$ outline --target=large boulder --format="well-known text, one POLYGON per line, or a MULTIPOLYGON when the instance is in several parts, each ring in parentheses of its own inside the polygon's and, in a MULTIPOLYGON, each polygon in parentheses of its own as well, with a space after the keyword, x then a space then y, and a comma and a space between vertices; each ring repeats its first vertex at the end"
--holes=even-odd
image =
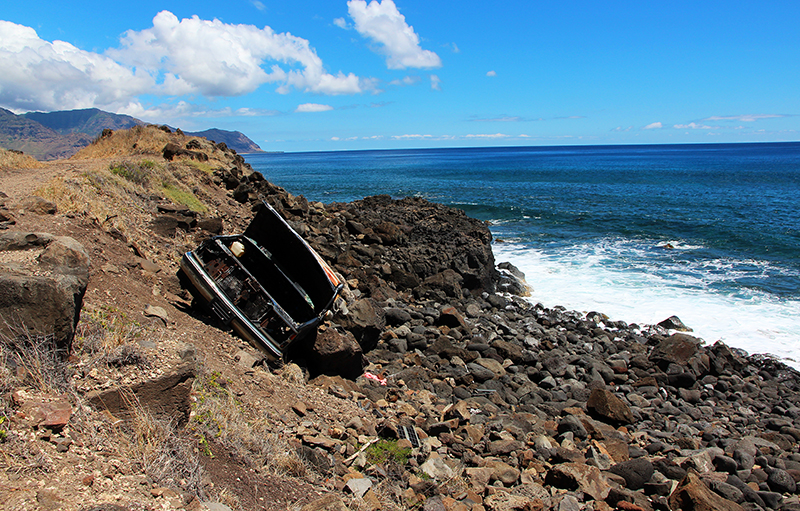
POLYGON ((588 410, 593 414, 603 420, 621 424, 630 424, 634 422, 634 418, 629 406, 623 401, 608 390, 596 388, 592 391, 586 405, 588 410))
POLYGON ((115 387, 107 390, 90 392, 86 397, 93 407, 107 410, 113 415, 124 418, 128 417, 135 412, 134 407, 141 406, 153 415, 175 421, 178 426, 183 426, 188 422, 191 410, 191 392, 195 374, 192 364, 185 363, 165 374, 154 379, 143 382, 130 387, 115 387))
POLYGON ((695 471, 690 470, 682 481, 677 486, 669 498, 669 504, 671 509, 691 510, 700 511, 743 511, 743 507, 736 503, 726 499, 707 488, 695 471))
POLYGON ((55 348, 62 357, 69 354, 89 276, 89 259, 83 246, 72 238, 55 236, 47 233, 15 232, 0 233, 0 335, 13 339, 24 337, 29 340, 40 339, 52 340, 55 348))
POLYGON ((548 472, 545 478, 545 484, 569 490, 578 490, 590 496, 596 500, 603 500, 609 495, 610 485, 606 481, 598 468, 592 466, 579 463, 564 463, 553 466, 548 472))
POLYGON ((676 333, 659 343, 653 350, 649 357, 650 361, 660 365, 661 367, 665 368, 670 364, 676 364, 680 366, 685 366, 699 351, 702 341, 692 336, 685 334, 676 333))
POLYGON ((417 283, 433 277, 428 283, 429 289, 440 290, 446 297, 448 291, 455 293, 457 287, 475 291, 479 290, 493 292, 498 278, 491 246, 492 235, 485 223, 469 217, 462 211, 419 198, 392 199, 386 194, 332 207, 332 212, 340 212, 357 221, 352 221, 347 224, 351 234, 356 227, 361 230, 360 234, 367 237, 372 233, 378 242, 383 242, 384 260, 392 262, 392 278, 399 287, 405 288, 404 283, 417 283))
POLYGON ((386 314, 382 307, 373 299, 365 298, 356 301, 348 306, 348 314, 338 314, 336 319, 342 327, 351 332, 355 338, 365 351, 372 349, 377 343, 378 339, 386 324, 386 314))
POLYGON ((332 328, 327 328, 316 336, 307 355, 309 367, 313 374, 338 375, 348 378, 357 378, 363 371, 363 353, 361 347, 350 332, 341 333, 332 328))

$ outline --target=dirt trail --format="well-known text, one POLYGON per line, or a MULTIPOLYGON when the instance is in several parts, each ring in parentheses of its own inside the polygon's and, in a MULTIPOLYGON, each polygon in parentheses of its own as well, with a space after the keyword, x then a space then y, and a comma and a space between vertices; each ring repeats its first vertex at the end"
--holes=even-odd
POLYGON ((43 162, 41 167, 33 169, 6 169, 0 170, 0 191, 5 193, 10 197, 20 200, 32 194, 35 190, 56 177, 67 179, 92 168, 96 168, 104 163, 96 160, 59 160, 52 162, 43 162))

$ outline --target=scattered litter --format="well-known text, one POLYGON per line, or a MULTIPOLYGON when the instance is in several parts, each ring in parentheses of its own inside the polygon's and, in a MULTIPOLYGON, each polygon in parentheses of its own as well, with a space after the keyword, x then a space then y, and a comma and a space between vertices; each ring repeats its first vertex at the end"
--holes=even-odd
POLYGON ((370 372, 365 372, 362 376, 365 378, 371 379, 376 381, 380 383, 380 385, 385 386, 387 385, 387 381, 386 378, 383 378, 370 372))
POLYGON ((399 437, 407 439, 411 443, 413 448, 419 448, 421 444, 420 440, 413 426, 398 426, 397 431, 399 437))

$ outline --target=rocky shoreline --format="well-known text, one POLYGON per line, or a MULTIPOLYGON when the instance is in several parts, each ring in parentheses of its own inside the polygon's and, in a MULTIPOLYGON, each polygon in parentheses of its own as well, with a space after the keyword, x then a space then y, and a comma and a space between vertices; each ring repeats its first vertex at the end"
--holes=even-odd
MULTIPOLYGON (((800 373, 770 357, 752 356, 719 343, 706 345, 671 322, 644 327, 610 319, 599 312, 583 313, 529 303, 524 278, 512 265, 495 263, 488 226, 457 210, 416 198, 372 197, 346 204, 308 202, 267 181, 224 145, 163 131, 170 142, 153 165, 117 169, 127 181, 145 179, 154 166, 172 172, 205 202, 205 214, 171 203, 141 183, 122 188, 141 214, 115 226, 112 210, 99 220, 85 211, 60 216, 55 204, 36 213, 23 197, 0 198, 8 239, 14 242, 18 219, 28 230, 47 219, 60 236, 79 233, 87 247, 88 296, 106 324, 137 308, 154 317, 149 337, 114 347, 113 355, 90 351, 69 361, 74 397, 62 397, 58 423, 45 426, 23 401, 39 402, 16 390, 3 412, 10 420, 9 435, 23 453, 40 451, 52 457, 65 455, 62 494, 93 495, 100 508, 76 497, 73 509, 214 509, 224 511, 238 507, 206 502, 215 482, 217 495, 235 491, 239 508, 277 509, 303 493, 302 511, 404 509, 463 511, 548 510, 800 510, 800 373), (310 339, 294 344, 283 367, 268 366, 256 350, 221 332, 215 320, 190 307, 188 293, 178 286, 175 261, 201 239, 222 232, 241 232, 262 199, 273 205, 346 282, 334 316, 310 339), (150 404, 141 389, 151 386, 152 399, 174 398, 180 417, 169 417, 193 443, 196 485, 141 473, 122 456, 106 463, 116 444, 92 450, 96 429, 122 435, 115 415, 92 415, 86 402, 100 409, 125 388, 124 381, 146 409, 150 404), (297 478, 276 487, 267 474, 264 444, 286 446, 304 461, 290 467, 297 478), (224 409, 198 411, 202 399, 226 402, 247 442, 225 445, 224 409), (164 391, 163 383, 180 375, 179 392, 164 391), (253 412, 261 429, 246 430, 245 413, 253 412), (85 424, 70 430, 70 415, 80 410, 85 424), (200 466, 206 466, 220 481, 202 480, 200 466), (257 490, 269 483, 273 489, 268 502, 257 490), (80 477, 81 464, 102 469, 80 477)), ((3 475, 18 497, 50 475, 24 480, 17 476, 3 475)), ((113 132, 95 143, 130 152, 131 141, 117 143, 113 132)), ((59 193, 87 189, 75 174, 59 193)), ((94 182, 112 182, 99 170, 92 171, 94 182)), ((46 238, 23 235, 28 245, 46 238)))
POLYGON ((386 477, 385 469, 363 466, 369 476, 355 477, 340 459, 354 448, 347 440, 371 433, 395 439, 412 450, 412 462, 398 474, 404 503, 430 509, 800 509, 800 451, 800 392, 798 372, 769 357, 751 356, 718 342, 710 347, 690 335, 665 329, 680 323, 645 328, 611 320, 599 312, 582 313, 534 305, 516 295, 525 294, 525 284, 510 265, 495 269, 488 227, 460 212, 419 199, 369 198, 349 204, 309 204, 301 197, 292 197, 254 175, 235 185, 234 195, 244 202, 265 195, 349 282, 341 312, 312 345, 296 351, 321 373, 354 376, 362 370, 357 361, 364 354, 366 375, 350 381, 323 375, 311 381, 358 402, 374 414, 373 424, 353 421, 336 437, 317 430, 295 430, 297 437, 324 471, 338 471, 343 486, 353 486, 350 480, 386 477), (419 447, 412 446, 402 426, 413 428, 424 439, 419 447), (459 476, 469 484, 455 493, 446 484, 459 476), (407 469, 418 467, 424 478, 407 469))

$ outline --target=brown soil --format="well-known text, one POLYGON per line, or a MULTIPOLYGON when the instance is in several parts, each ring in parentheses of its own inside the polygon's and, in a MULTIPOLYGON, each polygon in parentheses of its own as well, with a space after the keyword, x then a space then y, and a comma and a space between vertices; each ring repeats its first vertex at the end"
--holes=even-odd
MULTIPOLYGON (((0 508, 11 510, 47 509, 82 510, 105 504, 116 504, 128 509, 202 509, 191 493, 180 488, 164 489, 144 473, 137 460, 127 458, 126 443, 132 441, 123 423, 98 411, 76 407, 87 391, 143 381, 165 373, 180 363, 180 354, 193 345, 199 354, 198 371, 205 375, 215 374, 230 394, 235 396, 245 418, 262 424, 276 446, 292 447, 290 431, 302 420, 341 425, 352 417, 366 414, 353 401, 336 399, 321 389, 295 380, 294 373, 268 367, 244 368, 234 360, 238 352, 258 353, 243 341, 218 327, 210 318, 192 309, 189 295, 180 289, 176 275, 180 253, 197 242, 194 234, 179 233, 172 239, 156 237, 146 228, 154 213, 147 197, 141 198, 135 208, 118 209, 118 224, 82 211, 61 211, 45 216, 23 211, 18 205, 32 194, 47 195, 48 184, 68 182, 88 188, 86 174, 108 169, 111 159, 56 161, 35 169, 0 170, 0 192, 7 194, 6 205, 17 221, 10 229, 70 236, 83 244, 91 260, 90 278, 79 328, 97 326, 96 318, 103 314, 138 325, 141 336, 137 339, 147 364, 115 366, 97 362, 100 354, 86 352, 71 361, 75 370, 72 420, 60 434, 74 441, 66 453, 57 452, 56 444, 43 438, 44 433, 15 418, 13 409, 5 408, 10 421, 0 427, 8 432, 8 440, 0 446, 0 508), (167 322, 143 315, 147 304, 164 308, 168 314, 167 322), (303 419, 291 409, 300 400, 312 411, 303 419), (160 266, 155 273, 142 268, 140 255, 160 266), (124 238, 112 225, 125 227, 124 238)), ((324 477, 303 465, 294 476, 269 466, 256 466, 235 453, 236 447, 208 437, 209 453, 198 440, 200 430, 188 428, 182 433, 200 456, 202 470, 201 498, 223 502, 233 509, 296 509, 331 490, 324 485, 324 477)), ((208 186, 200 192, 212 212, 224 218, 226 231, 235 232, 249 221, 250 212, 230 198, 223 187, 208 186)), ((350 502, 351 510, 359 506, 350 502)))

